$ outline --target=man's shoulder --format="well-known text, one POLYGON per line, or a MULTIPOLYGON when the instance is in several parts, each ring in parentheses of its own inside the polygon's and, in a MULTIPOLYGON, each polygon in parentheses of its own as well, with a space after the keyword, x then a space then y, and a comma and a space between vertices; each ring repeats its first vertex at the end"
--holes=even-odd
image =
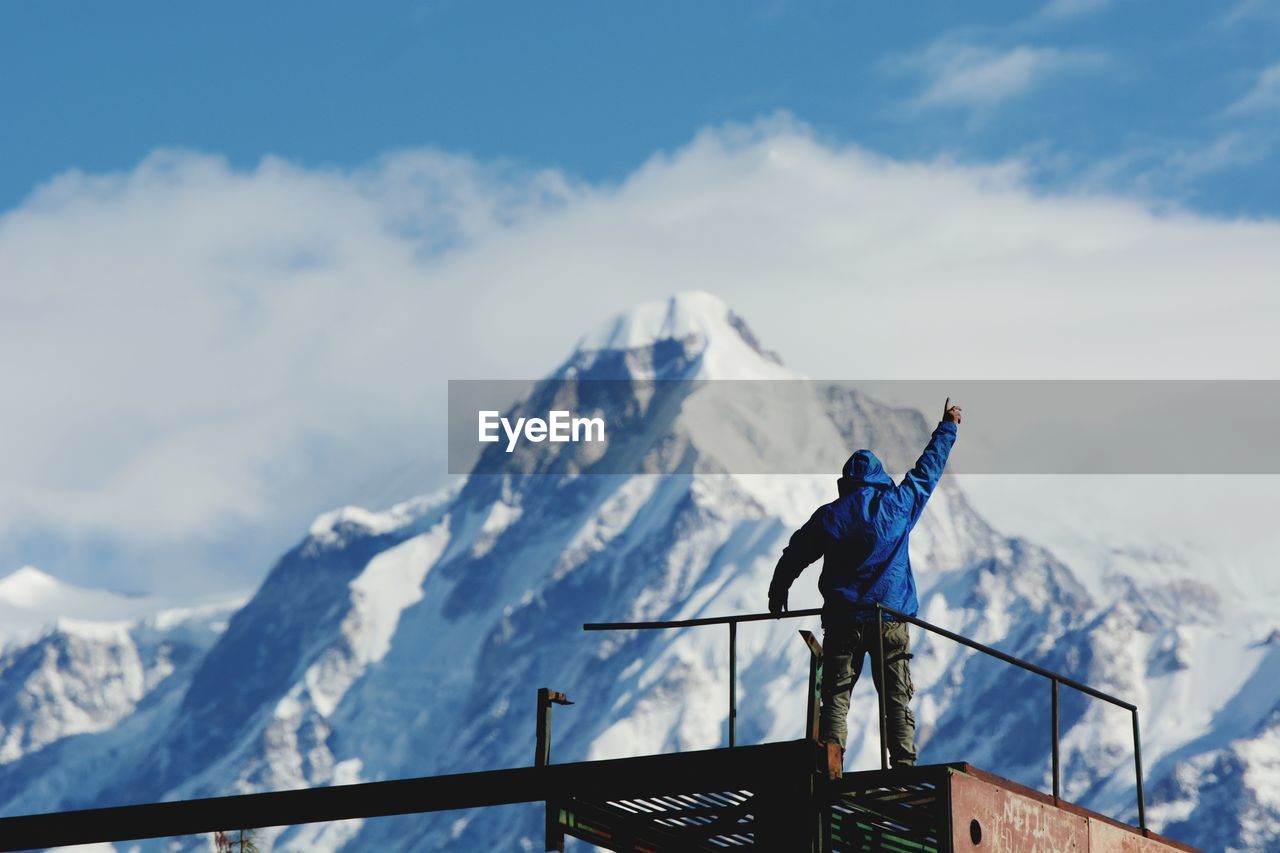
POLYGON ((842 512, 847 512, 852 495, 843 495, 833 500, 818 507, 814 513, 814 517, 823 517, 842 512))
POLYGON ((818 507, 811 517, 829 532, 836 532, 844 527, 852 514, 853 495, 844 495, 818 507))

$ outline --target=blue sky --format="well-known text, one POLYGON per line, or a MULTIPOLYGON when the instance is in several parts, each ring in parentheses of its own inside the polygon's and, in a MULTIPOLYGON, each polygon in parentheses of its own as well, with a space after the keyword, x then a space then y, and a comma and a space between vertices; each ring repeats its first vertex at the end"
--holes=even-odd
MULTIPOLYGON (((442 409, 447 378, 536 378, 564 358, 584 331, 622 310, 687 289, 721 296, 798 373, 836 378, 1279 378, 1273 342, 1280 304, 1273 271, 1280 268, 1280 5, 1254 0, 1213 4, 1148 0, 1048 0, 1044 3, 600 2, 585 3, 0 3, 0 366, 0 575, 29 562, 76 583, 184 595, 253 585, 317 514, 350 502, 375 509, 446 484, 442 409)), ((1109 488, 1123 514, 1091 500, 1074 530, 1097 530, 1149 503, 1109 488)), ((1248 524, 1250 559, 1280 547, 1265 525, 1248 524)), ((1016 531, 1036 524, 1012 490, 1003 519, 1016 531)), ((1221 523, 1275 501, 1214 502, 1221 523)), ((1192 526, 1166 508, 1150 518, 1158 536, 1192 526)))
POLYGON ((269 153, 311 166, 352 166, 392 149, 426 146, 564 171, 590 181, 621 179, 654 153, 679 147, 704 126, 785 110, 831 139, 852 142, 897 158, 1021 159, 1040 186, 1116 188, 1227 215, 1274 215, 1280 204, 1280 179, 1274 166, 1280 107, 1280 10, 1264 0, 1212 3, 1141 0, 1057 0, 1038 7, 1025 3, 686 2, 443 3, 7 3, 0 7, 0 209, 14 206, 35 186, 68 169, 96 172, 130 169, 158 146, 224 154, 235 166, 250 167, 269 153))

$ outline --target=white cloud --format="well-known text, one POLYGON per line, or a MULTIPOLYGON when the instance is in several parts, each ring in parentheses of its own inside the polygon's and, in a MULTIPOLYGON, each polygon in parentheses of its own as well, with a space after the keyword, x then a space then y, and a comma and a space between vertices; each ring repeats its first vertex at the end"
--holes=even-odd
POLYGON ((1219 22, 1221 26, 1230 27, 1251 21, 1262 21, 1266 23, 1275 23, 1280 20, 1280 8, 1271 0, 1238 0, 1226 13, 1219 22))
POLYGON ((1280 63, 1276 63, 1264 69, 1248 92, 1232 104, 1224 111, 1225 115, 1238 115, 1268 112, 1280 112, 1280 63))
POLYGON ((957 106, 971 108, 989 108, 1026 93, 1054 76, 1095 68, 1103 63, 1103 57, 1095 52, 1023 45, 1002 50, 943 38, 922 51, 902 58, 891 64, 889 68, 915 73, 923 79, 923 88, 910 103, 915 107, 957 106))
POLYGON ((1200 140, 1191 141, 1168 139, 1134 145, 1110 156, 1085 162, 1056 153, 1051 149, 1035 149, 1047 170, 1060 177, 1070 175, 1079 191, 1122 193, 1151 199, 1154 206, 1168 204, 1168 199, 1189 196, 1201 186, 1207 177, 1220 172, 1243 169, 1263 161, 1275 147, 1276 140, 1269 135, 1231 130, 1200 140))
POLYGON ((1175 172, 1181 180, 1190 181, 1207 174, 1252 164, 1264 158, 1269 151, 1271 146, 1268 140, 1251 135, 1239 133, 1225 133, 1202 146, 1171 152, 1164 165, 1175 172))
POLYGON ((1102 10, 1110 5, 1111 0, 1049 0, 1042 9, 1041 13, 1044 17, 1060 19, 1091 13, 1102 10))
MULTIPOLYGON (((446 378, 538 376, 562 358, 588 325, 638 302, 686 289, 708 289, 725 297, 787 362, 812 375, 838 377, 1275 377, 1273 326, 1280 302, 1269 272, 1280 266, 1280 226, 1273 222, 1224 222, 1185 213, 1161 214, 1117 197, 1036 194, 1022 184, 1020 163, 982 167, 943 162, 898 162, 817 142, 804 128, 779 118, 756 126, 709 129, 680 151, 655 157, 619 185, 581 187, 554 173, 522 173, 428 151, 397 153, 357 171, 309 170, 272 159, 247 172, 195 153, 159 153, 122 175, 64 174, 0 219, 0 395, 7 409, 1 422, 0 539, 13 543, 32 530, 109 542, 133 585, 177 584, 176 571, 147 555, 177 559, 196 543, 233 542, 224 561, 251 577, 320 510, 349 501, 387 501, 440 483, 444 466, 443 405, 446 378)), ((44 565, 66 575, 84 567, 44 565)))

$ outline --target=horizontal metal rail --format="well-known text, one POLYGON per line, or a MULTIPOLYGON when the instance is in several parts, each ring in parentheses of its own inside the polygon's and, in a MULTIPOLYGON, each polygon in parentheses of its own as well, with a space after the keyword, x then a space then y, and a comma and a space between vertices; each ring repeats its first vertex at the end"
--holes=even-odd
MULTIPOLYGON (((1058 685, 1065 685, 1077 691, 1128 711, 1132 715, 1139 827, 1146 832, 1145 803, 1137 706, 1070 677, 1012 655, 921 619, 877 603, 863 608, 865 612, 875 611, 877 622, 887 617, 911 624, 1011 665, 1050 680, 1052 685, 1051 702, 1052 734, 1052 780, 1054 798, 1060 797, 1059 728, 1058 685)), ((736 625, 740 623, 822 615, 821 607, 773 614, 767 613, 746 614, 678 620, 599 623, 584 623, 583 630, 590 631, 667 629, 723 624, 729 625, 730 659, 731 664, 728 731, 730 747, 735 746, 736 700, 736 640, 736 625)), ((883 696, 880 701, 882 766, 888 766, 887 743, 883 733, 885 720, 883 696)), ((880 655, 881 681, 883 685, 883 651, 880 655)))
POLYGON ((744 614, 719 617, 709 617, 685 620, 640 622, 584 623, 583 630, 590 631, 641 630, 692 627, 723 624, 728 626, 729 676, 729 700, 727 730, 727 739, 729 748, 736 746, 736 730, 737 708, 736 701, 737 679, 737 638, 736 627, 739 623, 775 619, 784 617, 801 617, 821 614, 821 609, 808 609, 777 615, 768 613, 760 614, 744 614))
MULTIPOLYGON (((882 605, 875 605, 880 610, 897 620, 909 622, 931 632, 1020 668, 1057 681, 1081 692, 1131 711, 1136 710, 1136 706, 1060 673, 1019 658, 926 621, 882 605)), ((583 631, 639 630, 680 628, 815 616, 823 614, 821 608, 788 611, 780 614, 759 613, 677 620, 630 622, 583 623, 583 631)))
POLYGON ((877 608, 897 620, 908 622, 936 634, 1025 670, 1059 682, 1081 692, 1130 711, 1137 710, 1135 705, 1099 690, 1062 674, 1019 658, 945 629, 933 624, 885 606, 881 605, 877 608))
POLYGON ((587 623, 582 626, 584 631, 636 630, 678 628, 722 624, 734 624, 746 622, 820 615, 823 611, 819 608, 790 611, 778 615, 767 613, 747 614, 679 620, 636 622, 587 623))
MULTIPOLYGON (((1059 683, 1130 711, 1138 711, 1137 706, 1062 674, 974 640, 900 611, 877 604, 878 608, 897 620, 907 622, 979 652, 1059 683)), ((745 613, 735 616, 709 616, 698 619, 680 619, 646 622, 584 622, 583 631, 625 631, 670 628, 697 628, 701 625, 735 625, 741 622, 756 622, 774 619, 797 619, 801 616, 822 616, 822 607, 813 607, 808 610, 792 610, 781 613, 745 613)))

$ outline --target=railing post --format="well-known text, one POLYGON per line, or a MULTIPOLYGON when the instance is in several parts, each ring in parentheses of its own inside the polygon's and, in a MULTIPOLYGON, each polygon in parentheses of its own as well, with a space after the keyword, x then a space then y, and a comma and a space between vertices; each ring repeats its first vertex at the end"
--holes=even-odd
POLYGON ((878 602, 876 606, 877 616, 877 657, 878 679, 875 685, 878 699, 879 719, 880 749, 882 770, 887 770, 889 766, 889 760, 887 734, 887 717, 885 695, 886 686, 885 679, 884 638, 884 611, 878 602))
POLYGON ((730 620, 728 624, 729 632, 729 700, 728 735, 729 748, 733 748, 736 744, 736 622, 730 620))
POLYGON ((552 704, 567 705, 575 704, 564 694, 544 687, 538 690, 537 699, 535 766, 545 766, 550 763, 551 709, 552 704))
MULTIPOLYGON (((535 767, 546 767, 550 762, 550 750, 552 704, 569 705, 573 704, 565 694, 544 687, 538 689, 537 700, 535 767)), ((558 822, 556 813, 557 807, 550 799, 544 805, 544 825, 545 851, 564 851, 565 847, 564 833, 558 822)))
POLYGON ((811 654, 810 660, 806 717, 806 738, 816 743, 820 738, 820 694, 823 664, 822 646, 811 631, 801 629, 799 633, 808 647, 811 654))
POLYGON ((1054 677, 1051 681, 1052 690, 1052 786, 1055 802, 1059 800, 1061 795, 1060 788, 1059 719, 1059 681, 1054 677))
POLYGON ((1143 781, 1138 711, 1135 706, 1132 711, 1133 732, 1134 738, 1136 779, 1139 828, 1145 832, 1147 828, 1145 817, 1145 803, 1143 781))

